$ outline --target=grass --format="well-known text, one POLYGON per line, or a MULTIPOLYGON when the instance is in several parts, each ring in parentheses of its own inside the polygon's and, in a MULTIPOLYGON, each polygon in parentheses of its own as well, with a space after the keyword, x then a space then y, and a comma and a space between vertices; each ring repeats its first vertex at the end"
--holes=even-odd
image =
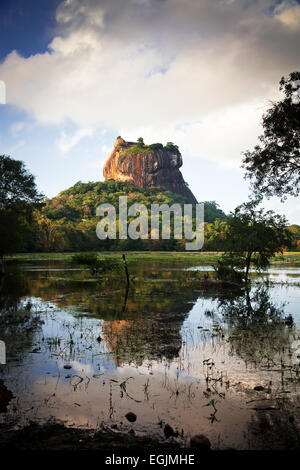
MULTIPOLYGON (((165 260, 184 261, 200 263, 205 262, 213 263, 221 256, 221 252, 168 252, 164 251, 162 252, 158 251, 152 252, 144 251, 138 252, 126 252, 127 259, 131 261, 161 261, 165 260)), ((55 260, 71 261, 78 253, 70 252, 55 252, 51 253, 18 253, 6 256, 6 261, 32 261, 55 260)), ((123 252, 106 252, 102 251, 97 253, 103 257, 114 259, 119 259, 123 252)))
MULTIPOLYGON (((167 260, 168 261, 172 260, 175 262, 185 261, 194 264, 211 264, 216 262, 222 254, 221 252, 176 252, 158 251, 150 252, 146 251, 136 252, 131 251, 126 253, 126 256, 129 261, 136 261, 151 262, 167 260)), ((71 261, 74 255, 78 255, 78 253, 70 252, 55 252, 51 253, 18 253, 6 256, 6 261, 31 261, 56 260, 71 261)), ((282 258, 280 254, 271 259, 272 264, 286 264, 291 263, 300 265, 300 252, 285 252, 282 258)), ((111 258, 113 260, 118 260, 121 256, 122 252, 104 252, 102 251, 97 253, 103 257, 111 258)))

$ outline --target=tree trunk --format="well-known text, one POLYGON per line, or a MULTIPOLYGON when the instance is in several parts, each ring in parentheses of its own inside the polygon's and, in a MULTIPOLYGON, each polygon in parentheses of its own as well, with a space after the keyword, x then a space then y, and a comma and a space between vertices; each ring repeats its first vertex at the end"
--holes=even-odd
POLYGON ((3 276, 5 272, 4 257, 4 255, 2 254, 0 254, 0 276, 3 276))
POLYGON ((252 252, 248 252, 246 259, 246 271, 245 276, 247 282, 249 280, 248 277, 250 266, 251 262, 252 252))

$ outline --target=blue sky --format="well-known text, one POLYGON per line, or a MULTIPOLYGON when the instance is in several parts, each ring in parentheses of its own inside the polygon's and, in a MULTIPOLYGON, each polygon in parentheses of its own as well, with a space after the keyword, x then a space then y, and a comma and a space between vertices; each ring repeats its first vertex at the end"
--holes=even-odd
MULTIPOLYGON (((0 8, 0 80, 5 80, 7 91, 7 105, 0 105, 0 152, 24 161, 34 175, 41 191, 49 198, 78 181, 103 181, 102 167, 112 148, 117 134, 130 141, 142 135, 147 143, 172 141, 178 144, 183 156, 183 174, 198 200, 216 200, 226 212, 247 199, 249 190, 241 169, 241 152, 254 146, 261 131, 260 124, 261 115, 268 108, 270 100, 279 98, 278 79, 299 67, 300 7, 297 1, 245 0, 94 0, 44 0, 40 2, 32 0, 1 1, 0 8)), ((299 198, 291 198, 283 205, 275 198, 263 204, 288 216, 291 222, 300 224, 299 198)))
POLYGON ((49 43, 55 32, 56 24, 56 9, 61 0, 45 0, 41 1, 31 0, 1 0, 0 7, 0 26, 1 32, 0 55, 1 62, 12 50, 17 49, 24 57, 28 57, 33 54, 42 53, 46 50, 49 43))

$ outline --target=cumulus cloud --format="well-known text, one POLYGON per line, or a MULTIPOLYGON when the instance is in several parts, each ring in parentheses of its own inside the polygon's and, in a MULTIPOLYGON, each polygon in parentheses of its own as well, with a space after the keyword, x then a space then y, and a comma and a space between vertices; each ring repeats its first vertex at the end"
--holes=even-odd
POLYGON ((78 133, 71 137, 61 135, 60 149, 65 153, 77 143, 86 129, 107 128, 125 131, 124 138, 144 130, 152 140, 174 140, 192 155, 204 158, 213 153, 215 160, 232 163, 249 137, 258 131, 258 108, 267 105, 266 99, 276 97, 279 78, 297 68, 299 61, 300 26, 299 21, 300 5, 292 1, 258 0, 254 2, 246 0, 102 0, 65 0, 57 9, 58 32, 49 45, 48 52, 24 58, 15 51, 11 52, 0 66, 0 74, 7 83, 8 102, 26 111, 40 123, 61 124, 71 119, 78 127, 78 133))
POLYGON ((284 25, 289 27, 293 29, 298 29, 300 26, 300 9, 299 4, 295 1, 284 1, 278 5, 275 9, 276 19, 283 23, 284 25))

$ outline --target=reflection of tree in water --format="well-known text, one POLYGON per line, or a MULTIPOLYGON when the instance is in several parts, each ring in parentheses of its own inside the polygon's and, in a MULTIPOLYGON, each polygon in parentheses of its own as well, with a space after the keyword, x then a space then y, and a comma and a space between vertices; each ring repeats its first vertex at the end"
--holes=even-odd
MULTIPOLYGON (((277 305, 271 300, 269 291, 263 286, 244 291, 244 296, 228 299, 219 299, 218 313, 221 313, 228 328, 228 338, 232 354, 240 357, 246 362, 272 374, 267 388, 262 387, 261 391, 248 390, 254 394, 248 398, 247 407, 256 412, 252 414, 248 425, 249 433, 249 449, 298 449, 300 442, 299 424, 300 414, 299 398, 290 391, 297 392, 300 377, 299 364, 295 364, 291 359, 291 346, 298 333, 293 325, 293 320, 291 316, 286 316, 284 312, 285 304, 277 305)), ((216 319, 214 312, 209 313, 216 319)))
POLYGON ((37 312, 33 313, 31 303, 22 301, 22 297, 26 296, 28 292, 28 279, 21 273, 7 273, 1 278, 0 285, 0 339, 4 340, 6 345, 6 352, 7 362, 16 359, 22 358, 25 352, 32 348, 34 334, 39 326, 41 321, 37 312))
MULTIPOLYGON (((214 284, 201 285, 201 289, 196 291, 184 273, 185 278, 180 279, 180 281, 172 284, 163 282, 159 278, 156 283, 146 282, 135 284, 135 288, 130 291, 126 302, 126 306, 124 310, 124 301, 119 319, 105 319, 103 326, 103 333, 108 347, 114 354, 115 361, 119 365, 123 362, 129 362, 142 363, 144 359, 157 360, 164 358, 171 360, 178 357, 182 344, 181 327, 199 296, 203 298, 214 298, 218 295, 223 299, 230 299, 234 296, 242 294, 239 288, 235 292, 221 289, 214 284)), ((167 276, 173 273, 167 272, 163 273, 167 276)), ((122 304, 121 298, 118 305, 122 304)))
POLYGON ((28 295, 29 289, 29 284, 28 279, 25 273, 8 271, 4 275, 0 276, 0 311, 7 310, 16 308, 19 306, 21 298, 28 295))
MULTIPOLYGON (((181 281, 173 278, 173 272, 166 271, 162 272, 151 270, 147 278, 143 277, 135 277, 131 288, 126 292, 123 275, 119 278, 103 277, 95 282, 91 277, 90 273, 83 270, 62 272, 32 270, 24 272, 15 272, 6 286, 6 303, 12 302, 18 308, 21 297, 34 297, 53 302, 60 308, 71 307, 75 306, 78 314, 91 314, 95 317, 103 320, 103 336, 117 363, 133 361, 140 364, 144 359, 158 359, 164 357, 171 360, 178 355, 182 342, 180 331, 186 317, 199 295, 191 289, 186 289, 181 281)), ((182 272, 182 277, 187 275, 182 272)))
MULTIPOLYGON (((250 290, 246 290, 243 296, 219 299, 218 313, 221 314, 227 325, 229 334, 228 338, 232 348, 232 352, 243 358, 246 362, 250 361, 258 365, 272 366, 276 355, 281 354, 290 343, 293 324, 292 316, 285 317, 284 312, 285 303, 278 306, 273 303, 270 297, 268 290, 263 285, 250 290)), ((214 312, 209 312, 210 315, 214 316, 214 312)))

